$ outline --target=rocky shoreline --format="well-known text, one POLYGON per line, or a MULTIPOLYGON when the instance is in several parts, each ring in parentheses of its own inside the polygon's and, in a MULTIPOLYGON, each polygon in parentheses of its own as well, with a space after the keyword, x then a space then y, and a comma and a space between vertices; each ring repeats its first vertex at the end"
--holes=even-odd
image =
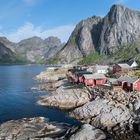
MULTIPOLYGON (((77 119, 78 120, 84 124, 90 124, 90 125, 110 134, 111 134, 113 139, 140 139, 139 133, 135 133, 137 127, 137 131, 140 132, 139 125, 139 120, 140 98, 140 94, 139 92, 135 93, 131 92, 132 93, 121 93, 117 92, 111 93, 106 92, 106 94, 102 95, 97 95, 92 96, 86 88, 79 85, 74 85, 68 82, 65 76, 62 80, 60 75, 58 73, 57 75, 55 71, 54 74, 59 80, 50 83, 51 85, 49 89, 47 86, 46 91, 50 92, 49 93, 49 95, 44 96, 39 99, 38 104, 40 105, 54 107, 58 108, 59 109, 67 110, 70 116, 77 119), (133 126, 135 125, 136 127, 133 126)), ((46 78, 44 81, 42 74, 38 75, 36 79, 43 79, 43 82, 47 82, 50 81, 50 77, 51 77, 47 71, 45 73, 46 78)), ((40 86, 35 89, 39 90, 44 90, 45 85, 42 87, 40 86)))
POLYGON ((59 140, 93 140, 140 140, 140 119, 139 115, 140 105, 140 92, 134 93, 110 93, 95 95, 91 95, 89 91, 86 87, 76 84, 69 83, 66 77, 66 69, 59 69, 61 70, 49 71, 41 72, 35 79, 43 83, 44 84, 31 88, 34 90, 43 90, 48 92, 49 94, 40 97, 37 103, 42 106, 53 107, 66 111, 70 116, 80 121, 82 126, 75 126, 69 129, 66 129, 62 126, 54 123, 48 122, 46 118, 42 117, 32 118, 26 118, 18 120, 14 120, 6 122, 0 125, 0 140, 16 140, 14 139, 21 140, 50 140, 54 139, 59 140))
POLYGON ((33 139, 38 139, 38 140, 42 138, 47 137, 47 139, 45 140, 50 140, 53 135, 57 135, 63 132, 63 128, 59 126, 56 126, 47 121, 44 117, 37 117, 35 118, 25 118, 18 120, 12 120, 7 122, 0 125, 0 139, 3 140, 26 140, 30 139, 35 140, 33 139))

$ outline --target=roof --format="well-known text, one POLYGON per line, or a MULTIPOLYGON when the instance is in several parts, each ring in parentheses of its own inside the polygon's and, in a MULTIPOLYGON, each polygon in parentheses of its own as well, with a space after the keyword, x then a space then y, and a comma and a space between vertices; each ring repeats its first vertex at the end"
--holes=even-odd
POLYGON ((128 64, 130 66, 134 63, 138 66, 137 62, 136 61, 132 59, 132 60, 129 61, 128 64))
POLYGON ((104 74, 95 73, 93 74, 86 74, 82 75, 86 78, 84 79, 105 79, 106 78, 104 74))
POLYGON ((139 78, 134 78, 127 76, 123 76, 117 79, 119 80, 116 81, 122 82, 135 83, 138 79, 139 78))
POLYGON ((123 64, 116 64, 118 65, 122 68, 128 69, 132 68, 126 63, 121 63, 123 64))
POLYGON ((99 65, 95 66, 96 70, 108 70, 109 66, 105 65, 106 66, 102 65, 99 65))
POLYGON ((93 73, 83 70, 81 71, 76 71, 75 74, 78 75, 88 74, 92 74, 93 73))
POLYGON ((111 82, 113 84, 117 84, 117 79, 115 78, 107 78, 109 82, 111 82))

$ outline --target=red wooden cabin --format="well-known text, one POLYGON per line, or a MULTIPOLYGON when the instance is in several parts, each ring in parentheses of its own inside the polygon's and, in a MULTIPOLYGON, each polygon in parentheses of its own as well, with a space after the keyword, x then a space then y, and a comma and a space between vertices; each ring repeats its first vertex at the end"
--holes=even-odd
POLYGON ((128 90, 132 91, 136 91, 140 90, 140 79, 138 78, 132 78, 127 76, 125 77, 120 77, 118 80, 119 87, 120 86, 122 86, 122 88, 128 90))
POLYGON ((86 86, 91 86, 100 85, 104 85, 106 81, 106 78, 104 74, 101 74, 96 73, 92 74, 87 74, 83 75, 84 83, 86 86))
POLYGON ((132 69, 128 64, 124 63, 125 64, 115 64, 113 67, 113 73, 120 72, 127 72, 132 69))
POLYGON ((84 82, 83 75, 86 74, 88 75, 93 73, 85 71, 77 71, 79 72, 75 72, 75 76, 77 79, 77 83, 82 83, 83 85, 84 82))

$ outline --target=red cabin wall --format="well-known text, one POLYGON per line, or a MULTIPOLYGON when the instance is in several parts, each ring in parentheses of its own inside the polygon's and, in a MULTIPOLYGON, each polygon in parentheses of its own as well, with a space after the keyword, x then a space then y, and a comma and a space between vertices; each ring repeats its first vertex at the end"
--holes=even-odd
POLYGON ((96 85, 104 85, 106 80, 104 79, 100 79, 96 80, 96 85))
POLYGON ((86 79, 85 81, 85 85, 88 86, 94 86, 95 84, 94 85, 94 80, 92 79, 86 79))
POLYGON ((122 88, 125 89, 129 90, 133 90, 133 84, 128 83, 126 82, 122 82, 122 88))
POLYGON ((83 83, 83 77, 81 75, 79 78, 79 83, 83 83))
POLYGON ((137 81, 136 82, 135 84, 134 82, 133 90, 140 90, 140 80, 139 80, 137 81))

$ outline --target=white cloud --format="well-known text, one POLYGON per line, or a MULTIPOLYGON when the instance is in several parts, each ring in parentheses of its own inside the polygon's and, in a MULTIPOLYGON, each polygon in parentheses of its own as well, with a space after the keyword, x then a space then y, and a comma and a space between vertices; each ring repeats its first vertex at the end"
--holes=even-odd
POLYGON ((44 39, 50 36, 56 36, 60 38, 63 42, 66 42, 68 39, 75 26, 73 25, 69 25, 59 26, 51 29, 43 30, 44 29, 40 26, 35 27, 32 23, 28 22, 26 23, 24 23, 26 24, 22 26, 17 29, 16 31, 8 33, 4 34, 6 33, 0 33, 0 36, 5 36, 10 40, 14 42, 19 42, 21 40, 35 36, 38 36, 44 39))

